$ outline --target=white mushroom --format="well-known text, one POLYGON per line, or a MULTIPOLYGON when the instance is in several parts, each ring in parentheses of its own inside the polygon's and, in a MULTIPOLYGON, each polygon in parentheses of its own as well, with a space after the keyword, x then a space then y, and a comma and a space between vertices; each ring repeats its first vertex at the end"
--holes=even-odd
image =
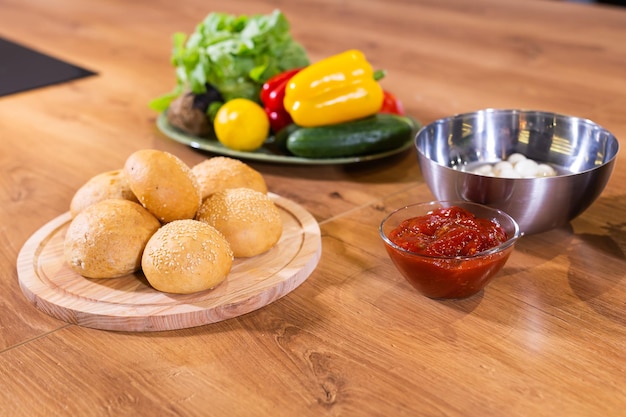
POLYGON ((520 153, 513 153, 507 158, 508 162, 509 162, 514 165, 519 162, 523 160, 527 159, 526 156, 520 153))
POLYGON ((556 176, 557 172, 553 167, 545 163, 538 163, 520 153, 513 153, 506 160, 500 161, 494 164, 484 164, 473 168, 470 172, 477 174, 487 176, 492 176, 504 178, 534 178, 556 176))
POLYGON ((534 160, 530 159, 523 159, 515 163, 514 167, 517 172, 523 177, 529 178, 530 177, 535 177, 537 172, 537 164, 534 160))

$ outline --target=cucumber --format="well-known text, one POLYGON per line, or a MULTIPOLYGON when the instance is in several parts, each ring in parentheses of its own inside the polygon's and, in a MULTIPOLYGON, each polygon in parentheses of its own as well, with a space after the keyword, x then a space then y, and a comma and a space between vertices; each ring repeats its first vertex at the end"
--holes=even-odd
POLYGON ((287 140, 290 135, 294 132, 301 128, 297 125, 292 123, 282 128, 279 132, 274 135, 274 144, 278 150, 284 153, 289 152, 287 148, 287 140))
POLYGON ((310 158, 333 158, 353 156, 359 156, 378 153, 397 148, 403 145, 412 138, 412 134, 416 126, 413 120, 407 117, 391 114, 379 113, 372 116, 354 121, 331 125, 296 129, 288 134, 286 144, 287 150, 296 156, 310 158))

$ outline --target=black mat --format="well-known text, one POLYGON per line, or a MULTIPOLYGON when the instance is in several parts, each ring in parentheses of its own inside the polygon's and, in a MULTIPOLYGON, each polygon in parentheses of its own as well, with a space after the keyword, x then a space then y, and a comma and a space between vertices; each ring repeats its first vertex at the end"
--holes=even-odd
POLYGON ((11 94, 46 86, 65 82, 97 74, 96 73, 41 53, 0 37, 0 97, 11 94))

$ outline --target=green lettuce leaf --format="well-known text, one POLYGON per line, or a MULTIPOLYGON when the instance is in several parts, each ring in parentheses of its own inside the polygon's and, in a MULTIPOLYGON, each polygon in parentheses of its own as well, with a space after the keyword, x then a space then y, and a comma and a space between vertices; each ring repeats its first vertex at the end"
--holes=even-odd
POLYGON ((174 33, 171 62, 175 69, 176 85, 172 91, 157 98, 150 102, 150 107, 157 111, 164 111, 171 102, 185 90, 200 94, 206 91, 206 85, 210 84, 217 89, 226 101, 240 97, 259 102, 260 90, 264 82, 273 76, 289 69, 309 65, 309 59, 303 47, 292 38, 289 31, 290 27, 286 17, 279 9, 267 15, 239 16, 222 13, 210 13, 203 21, 198 24, 194 32, 188 36, 182 33, 174 33))

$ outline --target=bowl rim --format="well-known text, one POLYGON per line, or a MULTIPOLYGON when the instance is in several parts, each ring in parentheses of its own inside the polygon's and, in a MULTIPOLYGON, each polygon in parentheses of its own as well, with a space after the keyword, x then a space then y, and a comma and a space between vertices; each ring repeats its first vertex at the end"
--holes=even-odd
POLYGON ((542 180, 555 181, 560 178, 564 178, 581 175, 606 167, 613 163, 616 159, 620 150, 620 144, 618 139, 610 130, 588 118, 580 117, 567 114, 544 110, 522 109, 505 108, 501 109, 497 108, 485 108, 480 110, 458 113, 437 119, 427 124, 423 124, 414 137, 414 146, 419 156, 442 168, 460 173, 500 180, 518 181, 522 180, 531 181, 542 180), (484 175, 469 171, 465 171, 445 165, 427 156, 418 145, 418 139, 423 132, 435 125, 440 124, 461 118, 474 117, 480 114, 497 114, 495 113, 508 114, 538 114, 569 119, 591 125, 605 132, 612 138, 616 148, 614 155, 605 162, 601 164, 585 170, 577 172, 565 173, 559 173, 555 176, 511 178, 503 177, 493 177, 484 175))
POLYGON ((402 253, 412 256, 429 259, 444 260, 470 260, 502 252, 515 244, 524 234, 520 229, 518 222, 511 216, 502 210, 482 204, 469 201, 439 200, 432 200, 434 201, 412 203, 395 209, 386 215, 381 221, 378 228, 381 237, 385 244, 402 253), (514 233, 508 237, 506 241, 496 246, 472 255, 442 256, 422 254, 416 253, 398 246, 387 237, 383 230, 383 226, 391 216, 409 208, 419 206, 428 206, 439 207, 443 204, 447 204, 446 208, 455 205, 465 205, 476 206, 499 214, 509 219, 514 227, 514 233))

